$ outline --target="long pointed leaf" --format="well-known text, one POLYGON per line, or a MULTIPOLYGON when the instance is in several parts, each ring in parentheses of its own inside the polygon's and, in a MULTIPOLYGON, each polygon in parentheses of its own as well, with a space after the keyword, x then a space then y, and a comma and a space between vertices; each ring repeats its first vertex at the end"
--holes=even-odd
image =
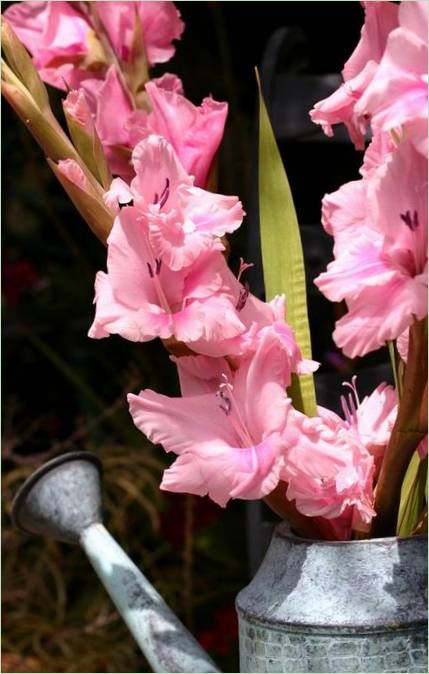
MULTIPOLYGON (((304 261, 298 221, 289 184, 264 101, 258 79, 259 93, 259 210, 261 245, 266 299, 270 301, 275 295, 286 293, 287 322, 293 328, 297 342, 305 358, 311 358, 311 342, 308 318, 304 261)), ((289 392, 296 408, 311 416, 315 416, 317 412, 313 375, 294 376, 289 392)))
POLYGON ((425 503, 427 476, 427 459, 421 460, 417 452, 415 452, 410 462, 403 484, 401 491, 401 500, 398 518, 397 535, 402 536, 409 536, 418 524, 419 518, 425 503))

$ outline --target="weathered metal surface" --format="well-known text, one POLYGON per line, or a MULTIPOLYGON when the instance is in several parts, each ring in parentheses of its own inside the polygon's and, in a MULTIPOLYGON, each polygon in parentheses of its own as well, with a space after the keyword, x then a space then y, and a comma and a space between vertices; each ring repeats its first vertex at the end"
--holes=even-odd
POLYGON ((378 672, 427 672, 427 629, 398 630, 393 633, 381 633, 346 635, 329 635, 309 631, 301 632, 290 629, 286 631, 277 630, 257 622, 253 623, 243 618, 240 621, 240 671, 245 672, 378 672))
POLYGON ((100 483, 101 463, 96 456, 88 452, 73 452, 56 457, 39 468, 27 479, 16 494, 12 507, 12 517, 16 526, 26 532, 49 537, 66 543, 79 544, 81 532, 92 523, 102 521, 101 504, 101 487, 100 483))
POLYGON ((91 563, 148 661, 155 672, 218 672, 217 667, 186 628, 182 624, 153 587, 102 525, 101 518, 100 462, 94 455, 84 452, 74 452, 57 458, 47 463, 30 476, 16 495, 13 506, 13 518, 16 525, 26 532, 48 536, 61 541, 81 544, 91 563))
POLYGON ((236 598, 240 625, 240 659, 242 672, 427 672, 427 537, 376 539, 343 543, 308 541, 291 536, 286 524, 281 524, 276 529, 268 552, 255 578, 236 598))
POLYGON ((168 607, 160 595, 101 524, 94 524, 82 532, 82 545, 97 574, 107 589, 116 606, 152 668, 156 672, 219 672, 215 665, 168 607))

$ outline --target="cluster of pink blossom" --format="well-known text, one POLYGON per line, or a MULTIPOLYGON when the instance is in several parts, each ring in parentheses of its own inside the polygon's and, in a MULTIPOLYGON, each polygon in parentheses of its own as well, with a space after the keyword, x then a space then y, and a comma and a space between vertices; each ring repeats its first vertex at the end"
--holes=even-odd
MULTIPOLYGON (((97 273, 95 288, 95 318, 88 335, 99 339, 114 334, 135 342, 158 338, 183 343, 189 355, 171 358, 177 366, 183 396, 174 399, 148 390, 127 397, 135 424, 148 438, 178 456, 163 478, 162 489, 209 496, 223 507, 230 498, 255 499, 265 497, 284 481, 284 499, 295 500, 297 509, 306 516, 333 519, 340 538, 349 538, 353 529, 367 529, 374 514, 374 484, 397 412, 396 391, 383 383, 360 404, 355 387, 343 404, 345 419, 320 407, 317 417, 310 418, 295 409, 287 393, 292 374, 311 374, 318 364, 304 358, 285 319, 285 297, 262 303, 240 279, 247 266, 243 261, 236 277, 226 265, 224 236, 239 228, 245 214, 238 198, 207 192, 207 178, 223 134, 228 106, 207 97, 198 108, 184 97, 181 81, 171 73, 133 88, 129 65, 136 48, 136 36, 142 38, 147 65, 167 61, 175 51, 171 41, 180 37, 184 26, 172 2, 28 2, 10 6, 5 15, 29 50, 43 79, 58 88, 70 88, 64 110, 91 134, 94 125, 115 176, 103 200, 116 216, 107 243, 107 271, 97 273)), ((331 123, 345 122, 356 145, 361 147, 369 122, 374 136, 365 156, 361 180, 347 184, 323 201, 323 225, 335 238, 335 260, 317 282, 320 289, 334 302, 345 298, 350 312, 338 323, 334 338, 348 355, 363 354, 403 335, 412 322, 426 314, 426 189, 424 124, 425 3, 402 3, 368 2, 361 41, 344 69, 345 84, 331 98, 317 105, 312 116, 329 134, 331 123)), ((70 159, 62 165, 72 181, 82 183, 83 177, 70 159)))
POLYGON ((351 357, 364 355, 405 334, 414 321, 423 319, 427 314, 427 166, 428 140, 427 125, 428 103, 427 78, 428 46, 428 3, 415 1, 396 4, 389 2, 364 2, 365 22, 359 43, 343 70, 344 83, 332 96, 316 104, 310 115, 331 136, 331 124, 344 123, 357 148, 364 148, 364 134, 369 126, 372 131, 372 139, 364 156, 360 180, 350 182, 323 199, 322 222, 327 232, 334 236, 334 260, 316 281, 317 287, 332 301, 346 301, 348 311, 337 323, 333 339, 351 357))
MULTIPOLYGON (((29 1, 11 5, 4 14, 18 36, 29 50, 43 80, 54 87, 64 90, 80 89, 79 106, 89 106, 97 131, 113 173, 128 180, 132 178, 131 151, 139 141, 153 133, 161 135, 171 143, 186 171, 195 177, 196 185, 204 187, 211 164, 222 139, 227 113, 227 104, 208 97, 198 107, 185 98, 180 78, 169 74, 146 82, 147 74, 139 72, 137 85, 142 88, 146 83, 144 100, 132 93, 126 76, 132 60, 135 34, 141 36, 140 46, 147 66, 167 62, 176 52, 172 41, 181 37, 184 27, 178 11, 171 1, 117 2, 49 2, 29 1)), ((75 108, 76 95, 73 91, 66 100, 65 107, 75 108)))

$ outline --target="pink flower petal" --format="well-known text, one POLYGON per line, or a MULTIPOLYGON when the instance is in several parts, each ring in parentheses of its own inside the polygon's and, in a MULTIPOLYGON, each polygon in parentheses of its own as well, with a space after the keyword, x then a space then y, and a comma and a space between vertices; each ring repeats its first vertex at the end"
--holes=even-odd
MULTIPOLYGON (((168 189, 174 200, 173 208, 177 203, 177 192, 180 185, 192 185, 192 178, 188 175, 179 161, 173 148, 165 138, 151 134, 134 148, 132 156, 132 161, 136 175, 131 184, 132 191, 141 196, 147 204, 153 204, 158 201, 166 186, 166 181, 168 178, 168 189)), ((166 205, 167 209, 172 209, 170 197, 167 198, 166 205)))
POLYGON ((114 178, 111 183, 109 190, 104 195, 103 199, 106 205, 116 213, 120 213, 121 207, 133 204, 133 194, 127 184, 120 178, 114 178))
POLYGON ((127 126, 131 143, 135 144, 150 133, 158 134, 166 139, 172 145, 187 173, 195 177, 195 184, 200 187, 205 187, 210 168, 223 136, 228 107, 226 103, 221 103, 209 98, 204 99, 200 107, 195 106, 183 96, 176 81, 172 86, 170 81, 165 88, 165 81, 153 80, 146 85, 146 90, 150 100, 152 112, 136 111, 128 121, 127 126))
POLYGON ((315 280, 315 284, 330 301, 338 302, 345 298, 349 300, 355 298, 367 287, 374 286, 383 287, 392 281, 396 274, 394 269, 390 268, 382 258, 380 240, 369 241, 363 236, 360 241, 355 242, 350 251, 329 264, 326 271, 318 276, 315 280))
POLYGON ((301 428, 298 441, 287 450, 282 478, 288 482, 287 497, 291 500, 295 500, 298 510, 306 516, 314 517, 337 518, 344 514, 351 505, 356 510, 359 518, 368 524, 375 514, 373 507, 373 490, 372 485, 374 470, 374 459, 366 450, 355 433, 337 427, 336 429, 317 418, 309 419, 295 413, 295 421, 301 428))
POLYGON ((397 277, 384 287, 382 293, 376 286, 368 288, 361 293, 358 299, 349 303, 349 312, 337 322, 333 337, 335 342, 349 358, 363 355, 381 347, 389 340, 395 339, 416 320, 422 319, 427 313, 427 273, 412 278, 397 277))
POLYGON ((167 338, 172 335, 172 328, 170 316, 160 311, 158 307, 148 304, 143 304, 137 309, 128 308, 115 299, 114 292, 108 275, 102 272, 98 272, 96 277, 95 288, 96 314, 92 325, 88 333, 89 337, 96 339, 105 338, 115 333, 132 342, 148 341, 157 336, 167 338))
POLYGON ((218 399, 214 393, 203 395, 180 398, 171 398, 161 395, 149 390, 143 390, 139 395, 129 394, 128 399, 131 414, 136 425, 154 444, 161 444, 167 452, 173 452, 180 455, 189 452, 193 452, 197 449, 202 454, 215 455, 240 443, 232 426, 225 422, 225 413, 220 409, 218 399))
POLYGON ((176 364, 179 377, 182 396, 190 396, 217 392, 224 375, 229 379, 233 378, 230 367, 225 358, 214 358, 203 356, 185 356, 178 358, 170 356, 170 359, 176 364))
POLYGON ((224 507, 231 497, 252 500, 262 498, 275 489, 278 483, 282 464, 283 442, 279 436, 271 436, 255 447, 247 448, 229 448, 222 455, 221 451, 212 459, 189 453, 179 456, 169 469, 164 472, 161 488, 173 492, 185 492, 203 496, 207 495, 220 506, 224 507))

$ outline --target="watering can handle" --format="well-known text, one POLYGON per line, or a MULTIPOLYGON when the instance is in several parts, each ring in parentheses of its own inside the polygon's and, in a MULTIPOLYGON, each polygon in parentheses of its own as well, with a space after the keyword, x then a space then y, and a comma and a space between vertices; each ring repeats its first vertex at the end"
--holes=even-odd
POLYGON ((218 668, 167 605, 162 598, 101 523, 93 523, 81 533, 81 544, 95 570, 154 672, 219 672, 218 668))

